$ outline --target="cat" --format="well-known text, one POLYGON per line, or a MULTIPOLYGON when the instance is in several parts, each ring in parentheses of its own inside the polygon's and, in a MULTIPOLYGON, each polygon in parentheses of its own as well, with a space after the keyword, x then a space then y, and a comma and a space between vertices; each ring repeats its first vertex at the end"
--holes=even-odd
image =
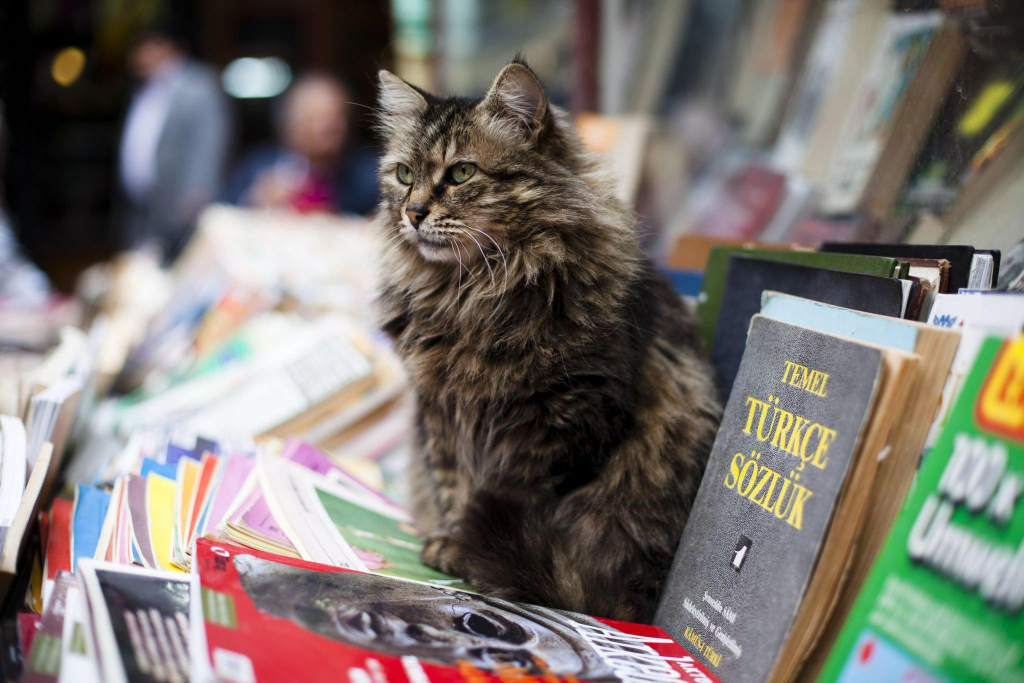
POLYGON ((519 57, 501 70, 483 101, 430 95, 386 71, 380 71, 378 127, 385 144, 378 171, 382 197, 376 220, 386 238, 378 303, 382 328, 391 338, 414 389, 416 451, 408 467, 413 519, 425 536, 421 559, 438 570, 461 576, 482 593, 623 620, 649 619, 700 482, 721 413, 713 377, 688 310, 640 250, 636 218, 614 195, 614 186, 582 146, 566 113, 550 103, 535 73, 519 57))

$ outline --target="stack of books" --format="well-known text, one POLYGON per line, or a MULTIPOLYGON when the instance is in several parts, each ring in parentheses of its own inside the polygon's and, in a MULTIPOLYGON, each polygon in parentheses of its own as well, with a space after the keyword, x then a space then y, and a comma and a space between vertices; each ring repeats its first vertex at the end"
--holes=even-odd
POLYGON ((480 596, 459 578, 430 569, 418 559, 423 542, 404 503, 403 471, 413 419, 404 376, 371 318, 373 242, 359 225, 258 224, 272 248, 247 244, 242 231, 246 214, 215 208, 174 272, 154 277, 168 288, 160 306, 100 303, 88 332, 72 328, 13 384, 11 417, 0 418, 0 592, 18 627, 2 665, 29 680, 335 680, 340 672, 362 682, 483 679, 744 681, 945 679, 1010 680, 1024 676, 1024 570, 1020 559, 1024 530, 1016 507, 1024 487, 1024 295, 992 289, 1005 268, 999 251, 953 246, 833 242, 814 250, 693 236, 677 242, 687 266, 672 273, 695 302, 699 330, 719 378, 725 414, 653 624, 629 624, 480 596), (122 396, 97 396, 113 347, 123 350, 122 396), (321 263, 335 257, 323 244, 344 237, 355 265, 342 274, 321 263), (126 329, 142 330, 126 347, 126 329))

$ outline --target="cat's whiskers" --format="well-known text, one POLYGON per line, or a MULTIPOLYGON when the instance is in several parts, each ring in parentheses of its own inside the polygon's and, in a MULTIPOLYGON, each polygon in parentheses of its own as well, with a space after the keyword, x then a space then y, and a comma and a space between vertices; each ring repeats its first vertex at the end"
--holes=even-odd
POLYGON ((381 255, 378 260, 382 263, 385 262, 391 255, 396 250, 401 247, 401 241, 402 235, 398 234, 387 241, 381 248, 381 255))
POLYGON ((508 287, 508 280, 509 274, 507 262, 504 252, 495 240, 488 234, 482 230, 463 224, 463 227, 481 234, 492 242, 502 259, 504 274, 504 279, 501 296, 498 303, 500 304, 508 287))
MULTIPOLYGON (((494 238, 482 230, 473 227, 461 221, 455 221, 456 224, 465 229, 474 231, 486 237, 495 247, 502 260, 504 277, 501 294, 498 304, 500 304, 508 287, 508 280, 509 274, 507 262, 504 252, 494 238)), ((484 257, 485 263, 489 262, 479 242, 470 235, 466 235, 472 239, 481 249, 481 253, 484 257)), ((493 275, 492 271, 492 286, 493 284, 493 275)))
POLYGON ((479 241, 467 232, 465 235, 475 243, 479 250, 490 275, 491 283, 492 288, 496 286, 493 270, 490 265, 489 261, 479 241))

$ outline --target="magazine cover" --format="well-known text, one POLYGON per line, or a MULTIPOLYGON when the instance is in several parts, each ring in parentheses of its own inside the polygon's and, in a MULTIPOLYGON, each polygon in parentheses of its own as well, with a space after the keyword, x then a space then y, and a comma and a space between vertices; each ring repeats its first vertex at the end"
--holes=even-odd
POLYGON ((426 683, 430 681, 472 681, 542 678, 549 683, 559 680, 708 682, 717 680, 658 627, 600 619, 481 596, 442 587, 312 563, 199 539, 193 569, 198 575, 199 604, 193 605, 193 619, 202 618, 205 626, 205 667, 218 679, 233 681, 356 681, 426 683))
POLYGON ((936 445, 923 462, 916 483, 868 577, 819 679, 850 682, 961 680, 984 681, 1024 681, 1024 519, 1021 502, 1024 473, 1024 336, 1007 341, 991 336, 981 346, 974 365, 936 445))
POLYGON ((103 677, 105 681, 164 682, 187 681, 189 677, 189 579, 183 574, 82 560, 78 569, 88 602, 103 677))

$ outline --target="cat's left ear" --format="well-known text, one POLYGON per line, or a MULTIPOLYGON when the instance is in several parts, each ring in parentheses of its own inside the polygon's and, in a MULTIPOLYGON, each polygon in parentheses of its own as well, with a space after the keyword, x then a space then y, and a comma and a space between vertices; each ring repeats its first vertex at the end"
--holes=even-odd
POLYGON ((502 132, 520 136, 532 143, 537 140, 547 123, 549 108, 547 96, 540 82, 529 67, 518 61, 514 61, 503 68, 494 81, 490 90, 480 106, 495 121, 502 132))

